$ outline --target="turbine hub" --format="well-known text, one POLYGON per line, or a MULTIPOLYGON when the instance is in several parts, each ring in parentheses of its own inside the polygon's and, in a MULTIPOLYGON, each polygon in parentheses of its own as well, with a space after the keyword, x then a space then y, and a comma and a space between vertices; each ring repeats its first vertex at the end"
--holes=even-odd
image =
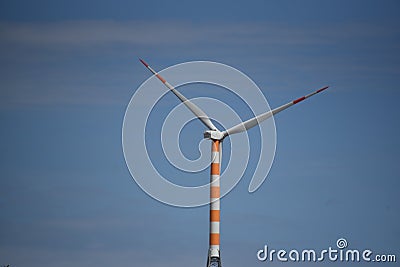
POLYGON ((223 133, 217 130, 208 130, 204 132, 204 138, 207 139, 218 140, 222 140, 224 137, 223 133))

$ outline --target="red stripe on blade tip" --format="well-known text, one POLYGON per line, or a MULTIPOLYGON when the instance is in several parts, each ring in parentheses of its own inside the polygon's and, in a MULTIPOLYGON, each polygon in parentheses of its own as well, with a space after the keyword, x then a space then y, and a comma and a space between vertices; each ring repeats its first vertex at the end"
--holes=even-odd
POLYGON ((147 67, 149 66, 145 61, 139 58, 140 62, 147 67))
POLYGON ((303 97, 297 99, 293 101, 293 104, 295 104, 305 99, 304 95, 303 97))
POLYGON ((166 82, 166 81, 163 77, 158 74, 156 74, 156 76, 159 80, 165 84, 166 82))

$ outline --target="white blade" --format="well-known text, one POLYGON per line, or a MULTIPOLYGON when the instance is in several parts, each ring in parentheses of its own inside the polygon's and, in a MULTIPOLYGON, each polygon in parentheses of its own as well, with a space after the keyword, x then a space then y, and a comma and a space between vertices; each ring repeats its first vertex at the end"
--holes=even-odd
POLYGON ((327 89, 330 86, 326 86, 312 93, 297 99, 281 106, 270 111, 266 112, 246 121, 234 126, 227 130, 223 132, 224 137, 225 136, 234 134, 242 132, 247 130, 257 125, 263 121, 280 112, 286 109, 291 106, 300 102, 307 98, 308 98, 314 95, 327 89))
POLYGON ((161 81, 161 82, 175 94, 186 106, 198 119, 200 119, 203 124, 211 130, 217 130, 217 129, 211 121, 204 111, 203 111, 196 105, 189 100, 178 91, 154 70, 144 61, 142 59, 138 59, 161 81))

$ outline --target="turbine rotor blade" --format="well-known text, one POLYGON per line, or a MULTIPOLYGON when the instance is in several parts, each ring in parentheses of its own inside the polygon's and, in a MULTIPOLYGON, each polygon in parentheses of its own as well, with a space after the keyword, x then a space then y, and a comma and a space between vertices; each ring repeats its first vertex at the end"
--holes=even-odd
POLYGON ((281 106, 272 110, 259 115, 239 124, 236 125, 223 132, 223 135, 226 136, 245 131, 257 125, 263 121, 280 112, 314 95, 327 89, 330 86, 327 86, 305 96, 299 98, 281 106))
POLYGON ((205 112, 199 108, 199 107, 189 100, 183 95, 178 91, 161 76, 153 69, 143 60, 139 59, 142 64, 146 66, 161 82, 179 98, 183 103, 205 126, 211 130, 217 130, 217 129, 205 112))

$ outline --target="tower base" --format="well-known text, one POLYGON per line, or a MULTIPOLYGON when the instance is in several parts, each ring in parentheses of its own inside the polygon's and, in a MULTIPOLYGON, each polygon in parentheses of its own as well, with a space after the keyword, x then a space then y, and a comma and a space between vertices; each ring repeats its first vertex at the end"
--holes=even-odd
POLYGON ((207 267, 220 267, 222 266, 220 256, 219 249, 216 254, 215 252, 217 251, 212 251, 210 250, 208 254, 207 267))

